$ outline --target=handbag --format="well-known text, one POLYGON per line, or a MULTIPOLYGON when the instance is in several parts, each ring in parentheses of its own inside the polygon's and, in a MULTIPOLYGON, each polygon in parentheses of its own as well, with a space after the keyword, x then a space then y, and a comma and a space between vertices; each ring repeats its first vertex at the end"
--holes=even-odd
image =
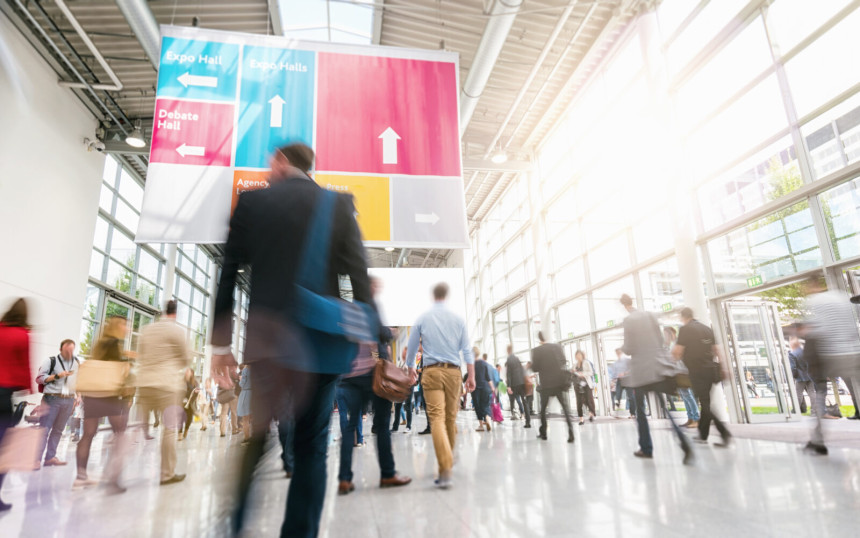
POLYGON ((500 404, 496 395, 494 393, 493 398, 493 402, 491 406, 492 414, 493 421, 499 423, 503 422, 504 418, 502 412, 500 404))
POLYGON ((31 471, 40 468, 40 449, 46 433, 45 429, 40 427, 29 427, 17 428, 13 427, 6 430, 0 443, 0 473, 6 473, 10 471, 31 471))
POLYGON ((131 368, 128 362, 120 361, 108 361, 91 359, 81 363, 77 374, 76 391, 86 396, 99 397, 107 397, 120 395, 127 386, 126 382, 131 368))
POLYGON ((840 407, 838 404, 831 404, 828 398, 825 407, 825 415, 834 418, 842 418, 842 415, 840 407))
POLYGON ((296 321, 308 330, 308 342, 316 352, 316 356, 325 361, 319 365, 317 373, 339 374, 348 372, 357 351, 357 342, 375 342, 378 331, 377 315, 371 306, 357 301, 350 302, 337 297, 325 295, 325 280, 328 270, 334 206, 337 199, 337 193, 323 189, 313 215, 300 259, 296 278, 293 311, 296 321))
POLYGON ((401 403, 411 396, 412 392, 412 384, 411 379, 406 372, 399 368, 394 363, 378 358, 374 369, 372 387, 373 392, 379 397, 390 401, 394 403, 401 403))
POLYGON ((226 389, 219 387, 217 393, 216 400, 221 404, 227 404, 236 399, 236 393, 232 388, 226 389))

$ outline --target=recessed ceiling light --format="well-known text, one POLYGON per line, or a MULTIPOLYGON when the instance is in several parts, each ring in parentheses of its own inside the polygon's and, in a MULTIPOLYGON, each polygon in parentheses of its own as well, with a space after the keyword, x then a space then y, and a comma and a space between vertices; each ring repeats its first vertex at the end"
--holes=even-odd
POLYGON ((496 164, 500 164, 504 163, 508 160, 508 156, 505 152, 500 150, 491 156, 491 161, 496 164))
POLYGON ((388 246, 390 247, 385 247, 385 251, 389 252, 393 252, 395 249, 396 248, 392 247, 388 246))

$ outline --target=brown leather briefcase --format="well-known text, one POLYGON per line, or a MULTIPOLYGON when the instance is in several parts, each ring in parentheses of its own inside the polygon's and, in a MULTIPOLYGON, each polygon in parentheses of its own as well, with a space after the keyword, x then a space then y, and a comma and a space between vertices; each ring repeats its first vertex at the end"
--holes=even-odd
POLYGON ((380 397, 396 403, 401 403, 411 396, 412 392, 412 384, 411 379, 408 374, 391 362, 386 360, 378 359, 374 371, 372 388, 375 394, 380 397))

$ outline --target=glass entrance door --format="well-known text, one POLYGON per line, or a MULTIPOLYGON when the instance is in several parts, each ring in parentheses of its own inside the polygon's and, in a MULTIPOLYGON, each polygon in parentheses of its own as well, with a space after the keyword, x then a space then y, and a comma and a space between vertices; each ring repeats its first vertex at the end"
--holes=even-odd
POLYGON ((150 313, 137 308, 131 304, 113 297, 108 297, 105 304, 104 320, 111 317, 116 316, 122 317, 126 319, 129 329, 126 337, 125 348, 130 351, 137 352, 140 332, 142 328, 154 320, 154 316, 150 313))
POLYGON ((742 413, 750 423, 785 421, 797 417, 795 410, 799 409, 788 363, 786 344, 784 340, 776 305, 768 302, 728 301, 723 304, 730 336, 734 380, 742 413))
POLYGON ((627 392, 623 390, 616 391, 618 381, 614 379, 615 365, 619 358, 616 350, 622 347, 624 339, 622 329, 610 329, 598 334, 597 341, 600 369, 599 374, 600 382, 598 386, 601 401, 604 405, 604 415, 612 416, 614 411, 628 409, 627 392))

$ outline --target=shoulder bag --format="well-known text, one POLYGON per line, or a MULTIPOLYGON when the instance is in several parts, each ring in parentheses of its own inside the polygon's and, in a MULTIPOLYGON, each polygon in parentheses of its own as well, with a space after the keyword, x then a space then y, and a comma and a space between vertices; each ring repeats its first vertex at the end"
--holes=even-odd
POLYGON ((86 396, 97 397, 119 396, 127 388, 126 381, 129 375, 130 367, 129 362, 119 361, 109 361, 93 359, 89 359, 80 364, 76 382, 76 391, 86 396))
POLYGON ((296 322, 308 329, 309 343, 319 359, 317 373, 339 374, 349 372, 359 342, 375 342, 378 331, 377 317, 374 310, 369 305, 356 301, 351 302, 325 294, 325 279, 328 271, 334 209, 337 193, 322 189, 302 251, 296 279, 294 313, 296 322))
POLYGON ((382 359, 377 359, 373 374, 373 378, 372 389, 377 396, 395 403, 401 403, 411 396, 413 387, 411 379, 403 369, 399 368, 392 362, 382 359))

